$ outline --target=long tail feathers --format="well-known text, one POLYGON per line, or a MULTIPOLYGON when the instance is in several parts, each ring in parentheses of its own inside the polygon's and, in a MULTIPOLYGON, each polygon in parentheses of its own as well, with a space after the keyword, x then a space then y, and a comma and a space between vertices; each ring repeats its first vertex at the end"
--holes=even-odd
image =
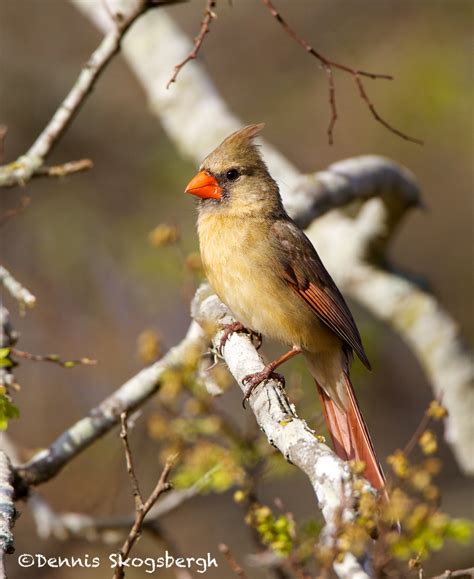
MULTIPOLYGON (((335 403, 316 382, 322 403, 329 432, 333 441, 334 449, 337 455, 344 460, 364 461, 365 465, 364 477, 378 490, 382 492, 386 485, 386 480, 381 467, 377 459, 372 441, 366 424, 362 415, 350 380, 346 376, 348 407, 346 412, 340 409, 335 403)), ((385 490, 382 495, 386 496, 385 490)))

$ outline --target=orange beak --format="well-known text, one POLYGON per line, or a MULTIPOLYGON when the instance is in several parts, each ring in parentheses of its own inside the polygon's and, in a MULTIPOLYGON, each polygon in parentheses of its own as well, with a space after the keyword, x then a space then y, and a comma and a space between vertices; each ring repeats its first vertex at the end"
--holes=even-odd
POLYGON ((211 175, 205 171, 200 171, 188 184, 185 190, 186 193, 189 193, 202 198, 207 198, 220 199, 221 197, 222 190, 214 176, 211 175))

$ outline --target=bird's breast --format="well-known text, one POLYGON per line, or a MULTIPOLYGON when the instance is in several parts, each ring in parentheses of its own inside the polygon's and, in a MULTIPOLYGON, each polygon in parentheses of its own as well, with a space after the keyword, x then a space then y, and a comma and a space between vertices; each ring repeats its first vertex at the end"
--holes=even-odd
POLYGON ((263 220, 218 217, 211 215, 200 215, 198 222, 198 229, 202 259, 206 275, 215 292, 229 308, 237 319, 247 327, 286 344, 294 344, 313 349, 311 345, 317 341, 321 346, 321 333, 325 334, 326 330, 307 306, 291 290, 279 274, 275 263, 276 257, 268 238, 269 225, 263 220))

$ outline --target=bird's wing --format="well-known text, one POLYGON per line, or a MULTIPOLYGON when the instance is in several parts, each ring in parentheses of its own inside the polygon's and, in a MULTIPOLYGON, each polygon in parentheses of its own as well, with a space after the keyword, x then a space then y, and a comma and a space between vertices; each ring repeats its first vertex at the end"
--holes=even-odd
POLYGON ((359 332, 349 309, 342 295, 326 269, 310 241, 297 225, 289 219, 275 221, 269 230, 270 240, 279 258, 276 266, 280 275, 289 286, 311 309, 318 317, 322 321, 356 352, 361 361, 369 369, 370 364, 364 350, 359 332))

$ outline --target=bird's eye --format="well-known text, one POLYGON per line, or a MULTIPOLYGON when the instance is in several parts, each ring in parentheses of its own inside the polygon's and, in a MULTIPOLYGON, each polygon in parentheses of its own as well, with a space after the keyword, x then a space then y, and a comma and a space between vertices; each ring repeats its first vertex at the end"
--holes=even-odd
POLYGON ((239 173, 237 169, 229 169, 226 174, 226 178, 231 181, 235 181, 239 176, 239 173))

